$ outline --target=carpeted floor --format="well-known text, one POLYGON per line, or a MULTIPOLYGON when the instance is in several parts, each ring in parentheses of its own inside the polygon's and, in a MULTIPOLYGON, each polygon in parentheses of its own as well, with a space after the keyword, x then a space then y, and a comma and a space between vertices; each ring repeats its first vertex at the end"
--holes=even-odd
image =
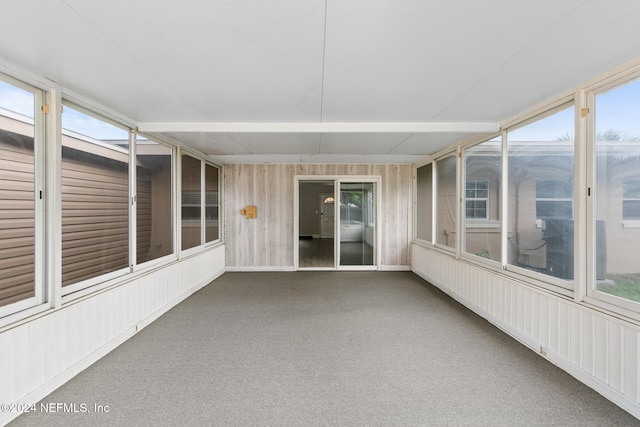
POLYGON ((92 412, 95 404, 109 406, 109 413, 44 414, 40 412, 23 415, 14 422, 13 426, 205 426, 365 426, 623 426, 640 425, 639 421, 409 272, 297 272, 293 273, 227 273, 165 315, 42 401, 48 403, 85 403, 92 412))

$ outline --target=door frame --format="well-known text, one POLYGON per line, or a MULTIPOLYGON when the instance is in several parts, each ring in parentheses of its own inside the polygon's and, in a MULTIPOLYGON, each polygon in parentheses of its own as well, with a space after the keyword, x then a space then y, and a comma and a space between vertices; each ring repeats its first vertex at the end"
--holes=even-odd
POLYGON ((381 263, 381 240, 382 194, 382 177, 379 175, 294 175, 293 235, 294 245, 293 255, 294 259, 294 270, 327 270, 331 271, 340 270, 379 270, 381 263), (334 181, 334 198, 336 202, 334 206, 334 267, 300 267, 299 262, 299 228, 300 214, 299 199, 300 201, 299 190, 301 181, 334 181), (340 266, 340 226, 340 184, 347 182, 369 182, 375 184, 375 223, 375 237, 374 264, 370 266, 340 266))

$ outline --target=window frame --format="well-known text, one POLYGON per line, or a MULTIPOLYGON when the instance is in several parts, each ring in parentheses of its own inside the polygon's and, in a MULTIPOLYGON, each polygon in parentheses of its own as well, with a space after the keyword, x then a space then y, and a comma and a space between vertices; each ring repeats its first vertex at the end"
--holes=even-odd
POLYGON ((176 158, 178 159, 177 163, 178 175, 177 180, 178 184, 176 200, 177 209, 176 226, 179 236, 176 246, 180 258, 196 253, 206 248, 220 244, 223 240, 223 231, 224 227, 219 227, 218 238, 208 242, 206 240, 206 172, 207 166, 212 166, 217 170, 218 176, 217 188, 218 190, 218 224, 224 224, 223 183, 223 168, 215 163, 205 160, 201 155, 186 147, 179 146, 177 150, 176 158), (182 210, 183 206, 182 199, 182 183, 183 179, 182 166, 182 155, 188 156, 200 162, 200 208, 201 212, 199 225, 200 227, 200 244, 182 250, 182 231, 183 223, 182 210))
MULTIPOLYGON (((45 91, 0 72, 0 80, 9 85, 33 94, 34 107, 32 123, 27 119, 28 124, 33 125, 34 138, 34 180, 33 184, 34 236, 34 264, 33 268, 34 278, 34 296, 26 298, 0 307, 0 319, 10 318, 19 313, 26 313, 31 314, 49 308, 44 304, 49 301, 50 296, 47 289, 45 264, 46 220, 45 204, 46 200, 45 187, 46 161, 45 139, 46 135, 45 130, 46 123, 44 110, 45 100, 45 91)), ((8 117, 10 119, 23 121, 15 117, 8 117)))
POLYGON ((490 207, 489 203, 490 195, 490 185, 489 180, 484 179, 478 180, 465 180, 465 195, 464 199, 465 203, 464 209, 465 215, 465 220, 475 222, 484 222, 489 221, 490 217, 490 207), (484 217, 475 216, 469 217, 468 212, 469 208, 467 203, 471 201, 472 202, 485 202, 484 210, 485 214, 484 217), (472 190, 476 193, 476 197, 468 197, 466 192, 470 191, 469 187, 468 187, 470 183, 485 183, 487 187, 483 190, 486 191, 486 197, 478 197, 477 194, 478 191, 477 186, 472 190))
POLYGON ((505 161, 503 156, 504 144, 502 132, 488 136, 484 135, 473 139, 467 144, 461 147, 462 156, 461 167, 461 180, 464 191, 460 188, 463 195, 461 202, 461 218, 463 219, 460 229, 462 241, 459 253, 461 258, 469 259, 478 264, 492 268, 502 268, 505 249, 503 223, 504 211, 502 206, 506 192, 504 178, 505 161), (475 157, 469 151, 489 142, 495 142, 499 149, 499 182, 494 182, 490 179, 468 180, 468 162, 470 157, 475 157), (482 256, 478 253, 469 252, 467 245, 469 230, 477 230, 475 229, 498 230, 500 255, 498 259, 482 256), (487 215, 486 219, 467 218, 466 213, 466 191, 467 183, 475 181, 487 181, 487 215), (497 207, 495 214, 490 210, 492 182, 495 190, 494 197, 498 198, 493 205, 497 207))
POLYGON ((415 181, 414 198, 415 202, 414 227, 414 241, 424 246, 430 247, 434 246, 433 237, 435 234, 435 204, 436 200, 435 195, 435 182, 434 171, 435 165, 433 161, 430 161, 425 163, 416 165, 414 169, 415 181), (429 177, 430 183, 428 204, 430 208, 427 212, 421 212, 421 206, 419 174, 419 169, 428 167, 429 177), (429 231, 430 240, 422 238, 419 234, 419 225, 418 221, 420 215, 428 215, 427 222, 427 227, 429 231))
POLYGON ((172 249, 171 253, 157 258, 140 263, 137 262, 137 209, 138 205, 137 200, 137 170, 135 180, 132 184, 134 199, 132 217, 134 219, 136 227, 133 228, 132 232, 136 243, 133 247, 132 252, 132 272, 149 269, 178 259, 176 244, 176 186, 176 160, 177 146, 166 142, 156 137, 149 136, 143 133, 135 132, 135 151, 136 165, 133 167, 135 171, 137 165, 138 145, 138 136, 144 137, 148 140, 160 145, 171 150, 171 181, 170 185, 171 191, 171 227, 172 249))
MULTIPOLYGON (((596 115, 597 111, 596 100, 597 96, 621 88, 630 83, 640 81, 640 65, 631 69, 601 80, 585 88, 585 108, 587 112, 585 119, 585 137, 587 150, 586 181, 589 192, 586 212, 587 224, 586 230, 587 248, 586 255, 588 262, 586 273, 584 301, 595 306, 618 313, 633 319, 640 321, 640 302, 603 292, 597 289, 596 269, 597 259, 596 235, 597 205, 596 201, 597 193, 597 174, 596 161, 597 157, 596 136, 596 115)), ((623 227, 637 228, 640 224, 638 220, 623 220, 623 227)), ((621 194, 624 189, 620 188, 621 194)))
POLYGON ((640 194, 633 197, 628 197, 625 193, 625 184, 631 182, 635 183, 636 187, 640 188, 640 179, 631 179, 627 180, 622 180, 622 218, 624 223, 631 222, 640 222, 640 214, 636 216, 632 217, 625 217, 625 202, 634 202, 640 206, 640 194))
MULTIPOLYGON (((449 151, 440 156, 433 161, 432 174, 434 204, 433 205, 433 212, 434 230, 432 237, 434 246, 447 252, 454 253, 458 256, 460 248, 460 240, 461 230, 460 218, 461 204, 455 201, 460 201, 460 163, 459 148, 453 151, 449 151), (440 196, 439 177, 438 170, 443 161, 452 158, 455 160, 455 169, 454 173, 455 177, 454 189, 454 203, 448 207, 453 209, 454 222, 453 229, 454 234, 453 239, 454 246, 449 246, 445 243, 440 243, 437 238, 438 232, 438 219, 440 214, 438 202, 440 196)), ((447 237, 451 235, 450 232, 447 237)))
POLYGON ((223 205, 222 201, 223 197, 223 188, 222 184, 223 174, 223 168, 220 166, 206 160, 203 160, 204 164, 203 189, 204 189, 203 213, 203 227, 204 233, 203 238, 204 246, 206 247, 218 244, 222 241, 222 236, 224 227, 223 218, 223 205), (217 197, 214 204, 207 204, 207 197, 206 174, 207 166, 212 167, 217 171, 217 197), (217 216, 218 234, 217 238, 207 242, 206 230, 207 216, 207 208, 214 205, 217 209, 217 216))
MULTIPOLYGON (((513 273, 515 277, 525 277, 529 279, 537 286, 566 296, 573 297, 579 285, 579 253, 576 249, 579 240, 578 231, 574 231, 574 240, 573 244, 574 250, 573 264, 574 268, 574 276, 573 280, 567 280, 513 264, 508 262, 508 242, 507 231, 510 219, 510 211, 509 207, 510 199, 508 185, 510 181, 509 166, 510 157, 509 148, 509 133, 523 128, 531 124, 538 122, 568 109, 574 108, 574 129, 578 129, 580 123, 575 117, 579 112, 580 108, 578 103, 578 99, 572 95, 560 98, 555 102, 543 108, 536 110, 521 120, 503 128, 504 135, 503 140, 503 181, 506 185, 503 197, 504 210, 503 225, 503 248, 507 248, 503 253, 502 267, 504 271, 513 273)), ((579 138, 573 138, 573 174, 574 204, 578 196, 576 188, 577 177, 579 173, 579 138)), ((539 228, 543 225, 536 219, 535 226, 539 228)), ((574 230, 579 230, 579 225, 575 224, 574 230)))
MULTIPOLYGON (((135 176, 131 171, 135 166, 135 132, 129 127, 80 104, 66 98, 62 98, 62 114, 64 114, 64 108, 67 107, 120 129, 128 133, 129 148, 126 150, 128 159, 127 169, 128 173, 128 238, 127 247, 129 252, 128 257, 128 265, 119 269, 83 280, 61 287, 60 293, 64 301, 81 296, 93 290, 96 286, 109 283, 113 280, 131 273, 135 264, 135 255, 131 249, 135 244, 135 213, 132 192, 136 185, 135 176)), ((100 141, 94 139, 90 136, 81 135, 72 130, 62 129, 62 118, 60 124, 61 137, 65 135, 86 140, 99 145, 105 145, 100 141)), ((54 166, 61 171, 62 167, 62 157, 60 163, 54 166)), ((110 146, 109 148, 118 151, 125 151, 110 146)), ((62 253, 62 240, 59 247, 62 253)), ((62 192, 58 196, 62 198, 62 192)))
MULTIPOLYGON (((566 203, 569 202, 571 210, 571 215, 565 219, 574 219, 574 197, 539 197, 538 192, 538 183, 544 182, 561 181, 556 178, 552 178, 550 179, 538 179, 536 182, 536 196, 535 200, 536 206, 536 221, 539 227, 541 223, 540 221, 544 218, 539 215, 538 208, 538 202, 566 203)), ((574 184, 571 182, 571 188, 574 189, 574 184)))

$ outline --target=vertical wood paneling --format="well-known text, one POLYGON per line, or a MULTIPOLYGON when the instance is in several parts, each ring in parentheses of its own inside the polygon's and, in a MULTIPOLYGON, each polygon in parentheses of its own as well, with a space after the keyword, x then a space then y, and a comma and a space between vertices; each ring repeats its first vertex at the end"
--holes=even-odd
POLYGON ((627 329, 624 332, 623 365, 624 381, 622 390, 624 394, 633 397, 638 395, 638 378, 640 359, 640 354, 638 353, 639 339, 639 335, 638 331, 627 329))
POLYGON ((540 318, 541 320, 540 311, 540 296, 535 293, 531 294, 531 301, 529 313, 528 317, 529 325, 530 331, 529 329, 528 335, 532 337, 535 341, 540 341, 540 318))
POLYGON ((408 265, 409 225, 411 221, 409 209, 412 203, 412 167, 408 165, 289 164, 233 164, 225 166, 225 235, 228 265, 235 267, 258 267, 293 268, 294 248, 293 234, 294 200, 294 176, 299 175, 328 175, 332 176, 365 175, 380 175, 382 179, 381 197, 382 209, 381 228, 381 265, 408 265), (258 215, 256 219, 248 220, 238 214, 239 209, 251 204, 257 205, 258 215))
POLYGON ((71 338, 67 331, 67 314, 65 309, 56 313, 51 319, 47 319, 48 322, 52 322, 56 327, 55 337, 56 341, 55 351, 57 355, 57 363, 55 369, 56 375, 61 373, 70 366, 73 364, 69 362, 71 360, 69 353, 69 342, 71 338))
POLYGON ((66 359, 67 363, 74 364, 78 362, 81 358, 81 352, 80 348, 81 344, 81 340, 80 333, 81 323, 87 323, 88 319, 82 319, 79 315, 80 305, 75 305, 66 310, 65 315, 67 319, 66 324, 66 329, 63 333, 67 336, 67 350, 66 359))
POLYGON ((569 338, 570 350, 569 358, 572 364, 579 366, 582 366, 582 351, 582 320, 581 311, 576 309, 575 307, 570 306, 569 309, 570 315, 568 327, 569 333, 569 338))
POLYGON ((516 326, 518 330, 522 332, 526 332, 525 328, 526 310, 527 300, 526 302, 524 288, 514 286, 516 297, 513 309, 516 314, 516 326))
POLYGON ((607 322, 603 319, 595 316, 594 323, 594 375, 600 380, 606 383, 608 382, 608 354, 607 349, 609 345, 609 340, 607 328, 607 322), (606 345, 602 345, 603 342, 606 345))
POLYGON ((508 283, 509 307, 507 321, 507 323, 516 328, 518 328, 518 320, 517 322, 519 309, 518 302, 518 288, 508 283))
POLYGON ((550 299, 549 302, 549 349, 561 355, 560 332, 560 311, 558 302, 554 299, 550 299))
POLYGON ((581 368, 589 372, 594 372, 594 335, 595 333, 594 318, 589 312, 581 311, 581 342, 581 348, 580 352, 581 356, 581 368))
POLYGON ((48 322, 42 322, 45 326, 43 341, 44 345, 44 352, 41 357, 43 358, 42 363, 44 370, 43 384, 46 383, 55 377, 56 373, 60 371, 61 361, 60 352, 55 350, 58 344, 57 339, 59 318, 58 314, 52 314, 52 319, 48 322))
POLYGON ((569 306, 562 304, 558 304, 558 321, 557 325, 558 333, 558 352, 563 359, 570 360, 570 329, 571 325, 570 316, 570 310, 569 306))
POLYGON ((0 334, 0 378, 5 379, 0 386, 0 404, 5 403, 12 402, 15 395, 13 388, 14 373, 13 364, 13 360, 15 352, 13 346, 13 333, 7 333, 3 334, 0 334))
POLYGON ((45 322, 37 322, 29 326, 29 366, 30 380, 29 388, 32 389, 37 387, 43 384, 45 375, 44 373, 47 368, 45 365, 46 358, 44 357, 46 340, 45 334, 46 326, 45 322))
POLYGON ((549 308, 550 304, 549 297, 540 295, 540 308, 539 312, 540 328, 540 341, 541 345, 548 349, 551 348, 550 331, 550 325, 552 324, 551 313, 549 308))
POLYGON ((609 352, 609 385, 616 390, 622 390, 623 376, 622 361, 624 345, 623 338, 623 329, 619 324, 613 323, 609 323, 609 344, 608 348, 609 352))
MULTIPOLYGON (((29 327, 17 329, 12 335, 13 340, 12 344, 13 350, 12 371, 10 377, 13 381, 13 391, 14 395, 24 395, 28 393, 30 389, 31 379, 29 352, 30 352, 29 337, 29 327)), ((16 401, 12 399, 7 402, 0 402, 1 403, 11 403, 16 401)))

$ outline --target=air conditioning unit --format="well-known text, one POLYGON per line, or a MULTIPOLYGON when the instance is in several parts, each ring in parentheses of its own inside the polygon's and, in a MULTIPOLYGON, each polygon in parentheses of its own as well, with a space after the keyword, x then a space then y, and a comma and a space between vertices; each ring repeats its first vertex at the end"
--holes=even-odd
MULTIPOLYGON (((556 218, 544 218, 542 221, 542 238, 546 243, 546 266, 545 273, 555 277, 571 281, 574 277, 574 222, 572 219, 556 218)), ((596 223, 596 280, 602 280, 606 279, 606 230, 604 221, 598 220, 596 223)))

